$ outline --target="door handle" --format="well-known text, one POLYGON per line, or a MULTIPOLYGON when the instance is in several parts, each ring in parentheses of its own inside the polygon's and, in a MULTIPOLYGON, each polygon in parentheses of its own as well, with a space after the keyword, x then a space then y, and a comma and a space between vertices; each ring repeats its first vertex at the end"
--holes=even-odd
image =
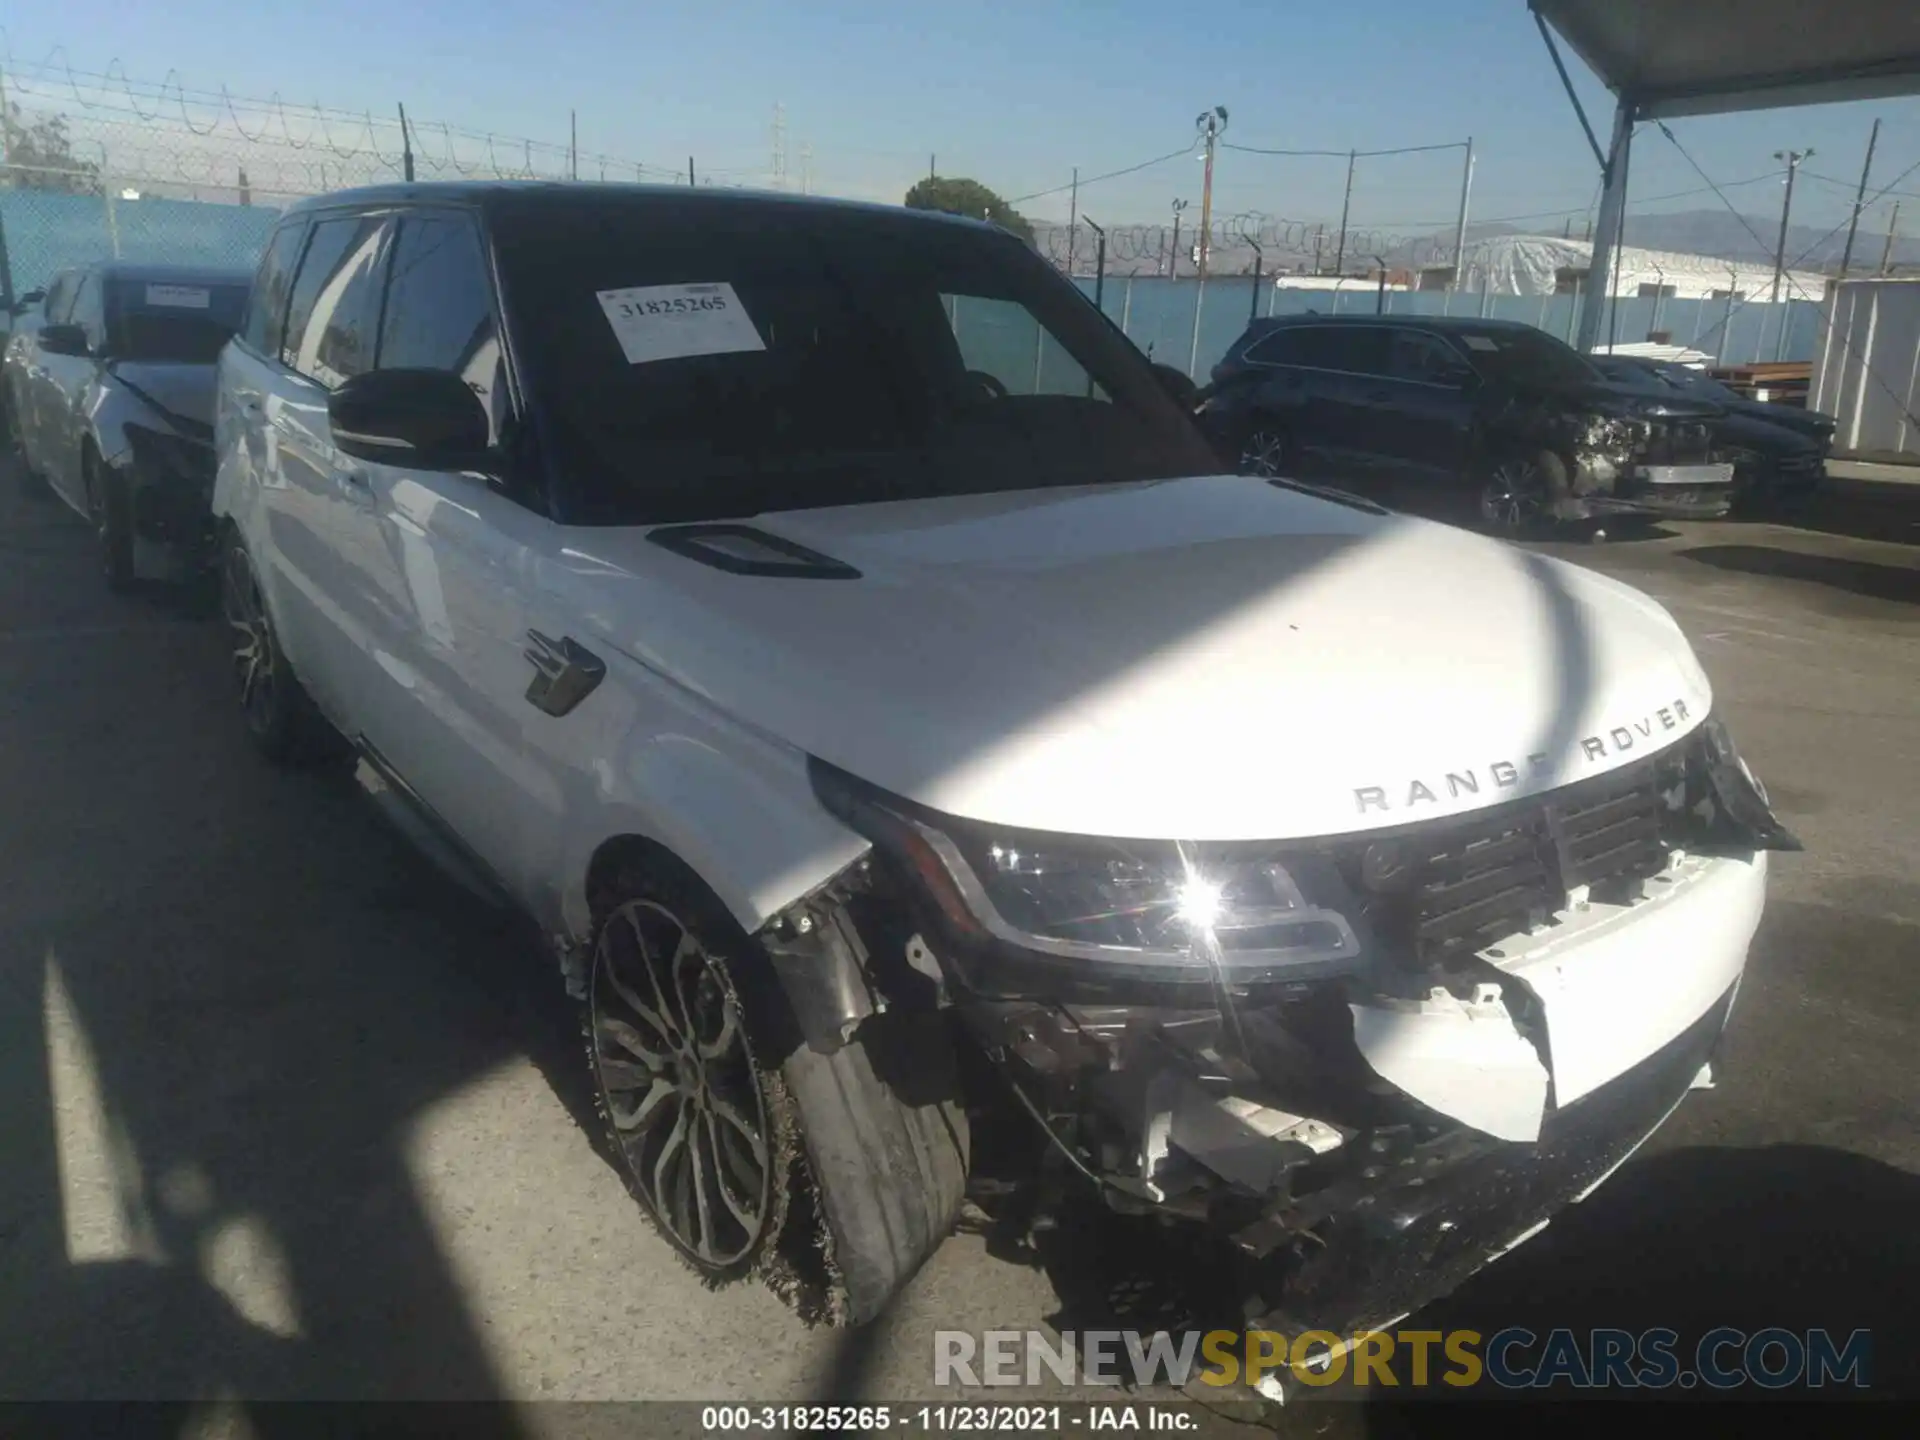
POLYGON ((551 716, 564 716, 579 705, 605 679, 605 661, 568 636, 557 640, 530 629, 527 634, 529 644, 523 655, 534 665, 536 673, 524 697, 532 704, 551 716))
POLYGON ((342 469, 339 473, 343 483, 350 489, 370 494, 370 481, 366 472, 356 468, 342 469))
POLYGON ((1392 397, 1389 391, 1383 389, 1369 392, 1367 398, 1370 402, 1381 403, 1390 401, 1392 397))

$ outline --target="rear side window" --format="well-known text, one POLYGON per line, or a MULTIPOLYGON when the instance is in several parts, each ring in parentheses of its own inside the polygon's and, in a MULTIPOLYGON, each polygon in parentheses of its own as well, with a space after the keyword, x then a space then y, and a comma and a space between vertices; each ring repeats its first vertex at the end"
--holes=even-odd
POLYGON ((262 355, 275 356, 280 352, 289 291, 306 226, 304 220, 281 225, 275 232, 263 256, 254 284, 241 332, 246 343, 262 355))
POLYGON ((420 214, 403 217, 393 249, 377 357, 379 369, 429 369, 459 374, 484 404, 497 439, 505 398, 501 357, 486 259, 473 224, 463 216, 420 214))
POLYGON ((1391 373, 1398 379, 1441 385, 1458 384, 1468 368, 1451 346, 1432 334, 1407 330, 1393 330, 1390 342, 1391 373))
POLYGON ((330 388, 373 367, 388 226, 380 217, 358 216, 316 222, 293 289, 287 320, 284 359, 294 370, 330 388))
POLYGON ((1247 351, 1245 358, 1252 363, 1278 365, 1309 365, 1315 363, 1311 344, 1312 336, 1320 331, 1316 327, 1289 327, 1279 329, 1256 341, 1247 351))

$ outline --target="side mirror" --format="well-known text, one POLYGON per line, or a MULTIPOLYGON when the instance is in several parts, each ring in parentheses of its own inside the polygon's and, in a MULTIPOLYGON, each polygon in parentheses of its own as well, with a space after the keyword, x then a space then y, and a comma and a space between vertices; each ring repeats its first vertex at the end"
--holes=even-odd
POLYGON ((1183 372, 1170 365, 1158 362, 1150 362, 1150 367, 1163 388, 1183 410, 1191 410, 1198 399, 1198 385, 1183 372))
POLYGON ((15 297, 11 309, 11 314, 22 314, 44 301, 46 293, 44 288, 35 288, 15 297))
POLYGON ((91 351, 83 326, 67 323, 44 325, 39 332, 39 349, 46 354, 59 356, 86 357, 91 351))
POLYGON ((489 419, 479 398, 458 375, 436 370, 394 369, 366 373, 346 380, 329 396, 328 413, 334 446, 348 455, 378 463, 436 470, 484 468, 489 439, 489 419))

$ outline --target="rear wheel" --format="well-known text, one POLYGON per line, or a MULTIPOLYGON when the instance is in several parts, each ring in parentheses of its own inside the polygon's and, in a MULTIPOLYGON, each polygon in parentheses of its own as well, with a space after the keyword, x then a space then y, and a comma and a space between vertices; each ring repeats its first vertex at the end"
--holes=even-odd
POLYGON ((253 564, 236 530, 228 529, 221 557, 221 610, 232 637, 232 665, 243 717, 254 746, 269 759, 286 765, 314 761, 339 752, 344 743, 313 704, 282 651, 253 564))

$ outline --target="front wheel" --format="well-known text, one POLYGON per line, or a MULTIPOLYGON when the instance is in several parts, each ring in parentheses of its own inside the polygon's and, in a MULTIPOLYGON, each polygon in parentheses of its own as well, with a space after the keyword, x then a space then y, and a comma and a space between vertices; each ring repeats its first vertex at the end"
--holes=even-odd
POLYGON ((125 480, 89 455, 84 463, 85 487, 95 530, 103 577, 111 591, 124 594, 133 589, 137 579, 134 557, 134 543, 130 498, 125 480))
POLYGON ((1240 473, 1263 478, 1290 478, 1294 466, 1290 437, 1279 426, 1262 422, 1251 429, 1242 442, 1238 465, 1240 473))
POLYGON ((789 1002, 763 951, 691 872, 662 855, 628 863, 593 900, 598 920, 585 1014, 588 1048, 606 1145, 634 1198, 681 1259, 712 1285, 758 1275, 806 1315, 852 1325, 874 1318, 946 1236, 964 1195, 969 1150, 967 1120, 940 1067, 952 1059, 943 1031, 917 1030, 905 1060, 892 1056, 867 1027, 939 1016, 878 1015, 831 1055, 800 1041, 789 1002))
POLYGON ((1515 453, 1496 460, 1487 468, 1477 496, 1477 515, 1482 526, 1490 532, 1511 540, 1538 534, 1557 518, 1560 500, 1568 493, 1565 462, 1549 451, 1515 453))
POLYGON ((221 610, 232 637, 231 665, 249 738, 263 755, 279 764, 294 764, 319 760, 340 752, 344 743, 315 707, 282 650, 252 561, 236 529, 228 531, 221 556, 221 610))

